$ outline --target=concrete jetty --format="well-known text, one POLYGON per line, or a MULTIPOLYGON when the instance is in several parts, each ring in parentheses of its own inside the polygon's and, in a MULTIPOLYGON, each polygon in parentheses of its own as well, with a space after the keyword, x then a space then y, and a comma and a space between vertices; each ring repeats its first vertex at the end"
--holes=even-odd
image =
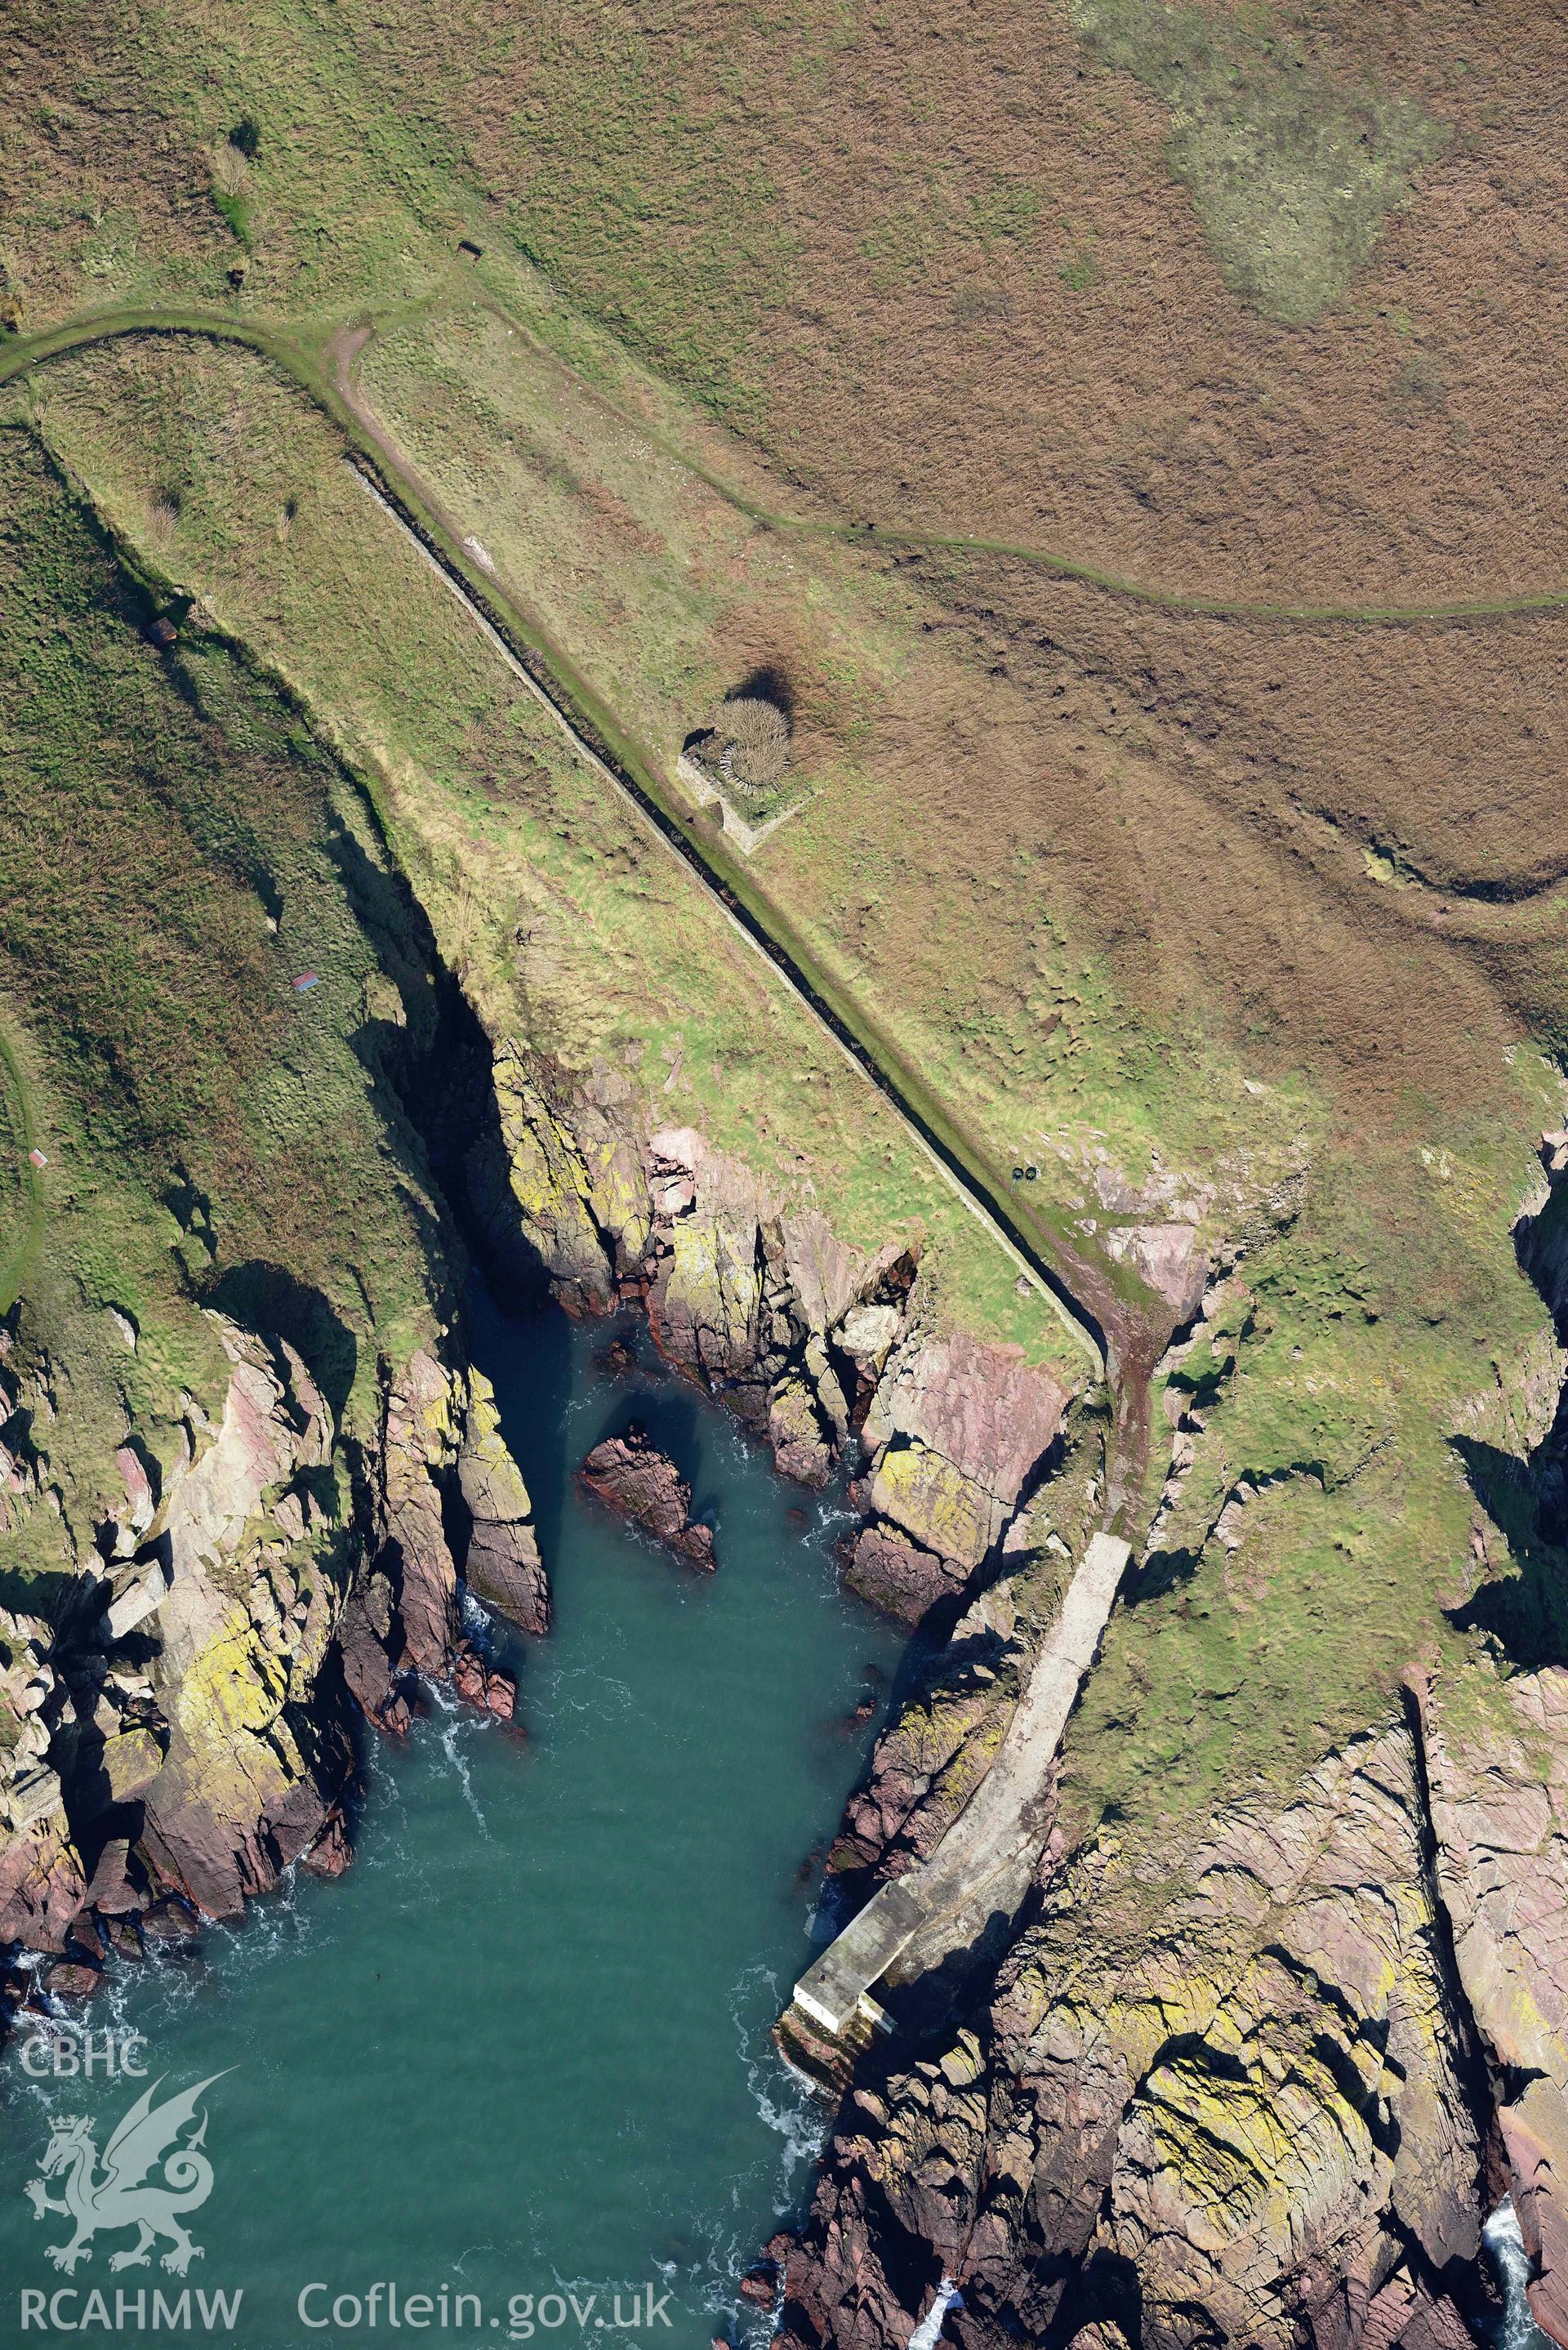
POLYGON ((1015 1906, 1046 1831, 1041 1809, 1049 1772, 1085 1677, 1093 1662, 1130 1555, 1127 1543, 1100 1533, 1089 1541, 990 1770, 928 1861, 885 1884, 794 1986, 794 2003, 813 2024, 839 2036, 854 2019, 877 2024, 885 2019, 869 1992, 886 1976, 917 1972, 971 1939, 994 1908, 1015 1906))

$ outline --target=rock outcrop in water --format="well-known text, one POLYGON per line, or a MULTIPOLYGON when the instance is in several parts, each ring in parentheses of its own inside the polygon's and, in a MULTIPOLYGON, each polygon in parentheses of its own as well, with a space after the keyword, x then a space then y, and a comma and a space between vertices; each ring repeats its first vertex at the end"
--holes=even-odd
MULTIPOLYGON (((183 1457, 161 1467, 131 1431, 119 1456, 125 1502, 50 1618, 5 1617, 0 1636, 0 1934, 90 1966, 127 1914, 92 1897, 104 1855, 124 1850, 112 1894, 149 1913, 232 1917, 314 1846, 324 1869, 343 1866, 355 1713, 394 1733, 407 1725, 409 1677, 459 1672, 472 1700, 504 1714, 510 1688, 459 1643, 462 1586, 535 1633, 548 1627, 549 1597, 524 1486, 504 1447, 488 1383, 423 1347, 377 1366, 375 1424, 348 1441, 299 1350, 282 1336, 215 1315, 229 1372, 223 1393, 190 1399, 183 1457)), ((915 1255, 895 1245, 867 1256, 688 1128, 646 1130, 643 1104, 624 1079, 600 1075, 563 1111, 519 1054, 503 1045, 493 1067, 502 1153, 471 1157, 473 1200, 504 1258, 521 1234, 565 1302, 581 1311, 640 1303, 659 1351, 768 1438, 785 1473, 818 1484, 845 1459, 859 1469, 868 1535, 854 1571, 865 1589, 911 1619, 965 1587, 995 1555, 1055 1440, 1066 1397, 1015 1350, 937 1339, 919 1315, 915 1255)), ((0 1520, 39 1503, 47 1463, 12 1431, 47 1425, 50 1397, 24 1398, 6 1389, 0 1520)), ((711 1542, 679 1491, 647 1496, 649 1524, 701 1556, 711 1542)))
POLYGON ((587 1455, 577 1474, 583 1485, 607 1507, 644 1530, 649 1536, 698 1567, 711 1573, 715 1565, 712 1530, 691 1520, 691 1490, 670 1459, 655 1446, 646 1430, 635 1422, 620 1436, 605 1440, 587 1455))
POLYGON ((382 1432, 370 1499, 375 1553, 369 1573, 358 1578, 346 1610, 341 1646, 348 1683, 365 1711, 382 1727, 401 1730, 408 1719, 399 1683, 406 1674, 446 1673, 458 1641, 460 1583, 465 1574, 472 1589, 528 1629, 543 1632, 549 1623, 548 1586, 539 1557, 525 1487, 502 1440, 491 1385, 474 1369, 449 1372, 421 1350, 385 1386, 382 1432), (468 1519, 468 1537, 461 1566, 448 1538, 453 1514, 468 1519))

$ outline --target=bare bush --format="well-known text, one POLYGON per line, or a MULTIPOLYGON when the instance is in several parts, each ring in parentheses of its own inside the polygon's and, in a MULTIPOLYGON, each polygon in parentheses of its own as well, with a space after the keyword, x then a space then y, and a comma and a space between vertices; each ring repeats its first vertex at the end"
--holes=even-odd
POLYGON ((756 697, 742 697, 723 702, 717 714, 717 733, 721 740, 720 763, 723 772, 741 786, 753 791, 769 789, 782 779, 788 763, 791 727, 783 711, 771 702, 756 697))
POLYGON ((178 493, 164 488, 152 499, 149 511, 149 529, 151 539, 161 551, 167 551, 172 547, 180 518, 181 507, 178 493))
POLYGON ((245 154, 230 140, 224 140, 214 149, 212 161, 213 186, 218 193, 232 200, 237 199, 244 192, 248 176, 248 166, 245 154))

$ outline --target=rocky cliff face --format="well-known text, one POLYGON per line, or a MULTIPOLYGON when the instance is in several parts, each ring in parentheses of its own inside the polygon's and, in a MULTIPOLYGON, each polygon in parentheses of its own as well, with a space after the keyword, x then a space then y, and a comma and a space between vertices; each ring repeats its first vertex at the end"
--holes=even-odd
POLYGON ((870 1258, 839 1240, 820 1213, 778 1198, 749 1167, 711 1148, 693 1128, 659 1128, 627 1081, 605 1074, 557 1101, 514 1049, 503 1046, 494 1060, 500 1135, 471 1156, 468 1174, 480 1213, 498 1248, 519 1229, 561 1298, 576 1310, 605 1311, 618 1301, 643 1305, 661 1354, 732 1408, 771 1446, 781 1470, 806 1484, 822 1484, 841 1461, 861 1472, 852 1493, 863 1515, 849 1578, 869 1599, 912 1622, 971 1587, 1052 1458, 1070 1398, 1061 1381, 1012 1349, 934 1333, 925 1323, 914 1256, 891 1245, 870 1258))
POLYGON ((1108 1835, 1046 1870, 1037 1915, 967 2022, 919 2063, 860 2081, 845 2105, 805 2238, 788 2263, 784 2339, 795 2350, 906 2342, 944 2276, 961 2289, 945 2328, 970 2350, 1100 2324, 1161 2350, 1232 2342, 1345 2350, 1355 2343, 1465 2339, 1454 2293, 1473 2293, 1486 2121, 1486 2092, 1446 1955, 1446 1928, 1423 1841, 1419 1760, 1409 1727, 1393 1721, 1313 1771, 1282 1812, 1234 1811, 1206 1843, 1169 1863, 1122 1853, 1108 1835))
POLYGON ((929 1856, 988 1772, 1016 1706, 1043 1633, 1055 1617, 1070 1560, 1081 1548, 1093 1517, 1085 1478, 1069 1474, 1055 1481, 1019 1513, 1004 1536, 998 1572, 956 1622, 948 1642, 908 1702, 877 1741, 866 1783, 850 1796, 840 1832, 826 1858, 826 1878, 835 1897, 863 1898, 878 1882, 929 1856))
MULTIPOLYGON (((380 1369, 380 1426, 369 1448, 348 1444, 296 1348, 214 1315, 229 1377, 216 1413, 188 1399, 185 1451, 165 1477, 131 1444, 121 1451, 124 1513, 99 1530, 53 1621, 6 1617, 0 1630, 8 1660, 0 1689, 0 1940, 65 1955, 78 1990, 139 1911, 232 1918, 302 1855, 333 1870, 348 1856, 341 1815, 355 1772, 357 1716, 395 1731, 408 1721, 408 1677, 446 1673, 458 1657, 460 1574, 532 1630, 548 1622, 548 1596, 523 1483, 501 1438, 489 1386, 476 1371, 444 1367, 424 1350, 380 1369), (448 1533, 467 1528, 456 1557, 448 1533)), ((482 1673, 478 1702, 504 1708, 482 1673)))
MULTIPOLYGON (((862 2058, 782 2284, 784 2350, 900 2350, 947 2285, 944 2335, 971 2350, 1047 2337, 1089 2349, 1461 2349, 1479 2314, 1478 2221, 1506 2165, 1541 2277, 1540 2315, 1564 2340, 1560 2179, 1565 2173, 1561 1763, 1568 1675, 1536 1674, 1477 1718, 1439 1688, 1319 1763, 1284 1804, 1239 1804, 1183 1851, 1123 1847, 1109 1827, 1072 1851, 1053 1829, 1010 1948, 988 1939, 908 2038, 862 2058)), ((120 1457, 126 1503, 56 1621, 0 1618, 0 1934, 86 1970, 168 1914, 232 1916, 295 1859, 340 1866, 358 1722, 401 1730, 412 1676, 445 1674, 504 1720, 511 1695, 462 1645, 462 1580, 532 1632, 550 1613, 528 1499, 483 1378, 425 1349, 379 1365, 372 1434, 351 1443, 294 1347, 224 1322, 227 1388, 208 1418, 192 1405, 185 1457, 162 1476, 132 1443, 120 1457)), ((862 1253, 691 1128, 660 1127, 618 1076, 556 1099, 541 1071, 504 1046, 494 1062, 500 1134, 470 1154, 471 1195, 498 1254, 535 1263, 576 1312, 640 1305, 664 1357, 732 1408, 805 1484, 847 1467, 860 1522, 846 1565, 868 1598, 947 1633, 940 1667, 885 1734, 829 1859, 828 1876, 852 1899, 933 1851, 989 1769, 1072 1557, 1104 1506, 1097 1431, 1050 1371, 933 1326, 912 1252, 862 1253)), ((47 1476, 35 1447, 0 1461, 0 1509, 34 1506, 47 1476)))
POLYGON ((1528 2294, 1537 2321, 1558 2343, 1568 2339, 1568 1672, 1546 1669, 1461 1691, 1424 1684, 1420 1692, 1439 1886, 1452 1925, 1456 1964, 1497 2085, 1497 2122, 1511 2197, 1527 2250, 1541 2270, 1528 2294))

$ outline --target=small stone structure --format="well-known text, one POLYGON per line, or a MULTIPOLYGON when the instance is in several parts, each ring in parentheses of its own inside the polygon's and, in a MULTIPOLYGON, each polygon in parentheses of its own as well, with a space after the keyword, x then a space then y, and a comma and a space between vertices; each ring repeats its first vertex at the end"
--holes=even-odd
POLYGON ((747 855, 780 823, 803 805, 809 793, 768 816, 764 811, 774 805, 789 765, 791 723, 781 703, 761 692, 742 691, 724 700, 716 712, 714 724, 688 737, 678 765, 678 775, 702 807, 718 810, 722 827, 747 855))
POLYGON ((750 825, 711 772, 686 750, 681 753, 677 764, 677 775, 701 808, 717 811, 723 834, 747 857, 772 833, 799 812, 813 795, 809 790, 803 790, 799 798, 758 826, 750 825))

